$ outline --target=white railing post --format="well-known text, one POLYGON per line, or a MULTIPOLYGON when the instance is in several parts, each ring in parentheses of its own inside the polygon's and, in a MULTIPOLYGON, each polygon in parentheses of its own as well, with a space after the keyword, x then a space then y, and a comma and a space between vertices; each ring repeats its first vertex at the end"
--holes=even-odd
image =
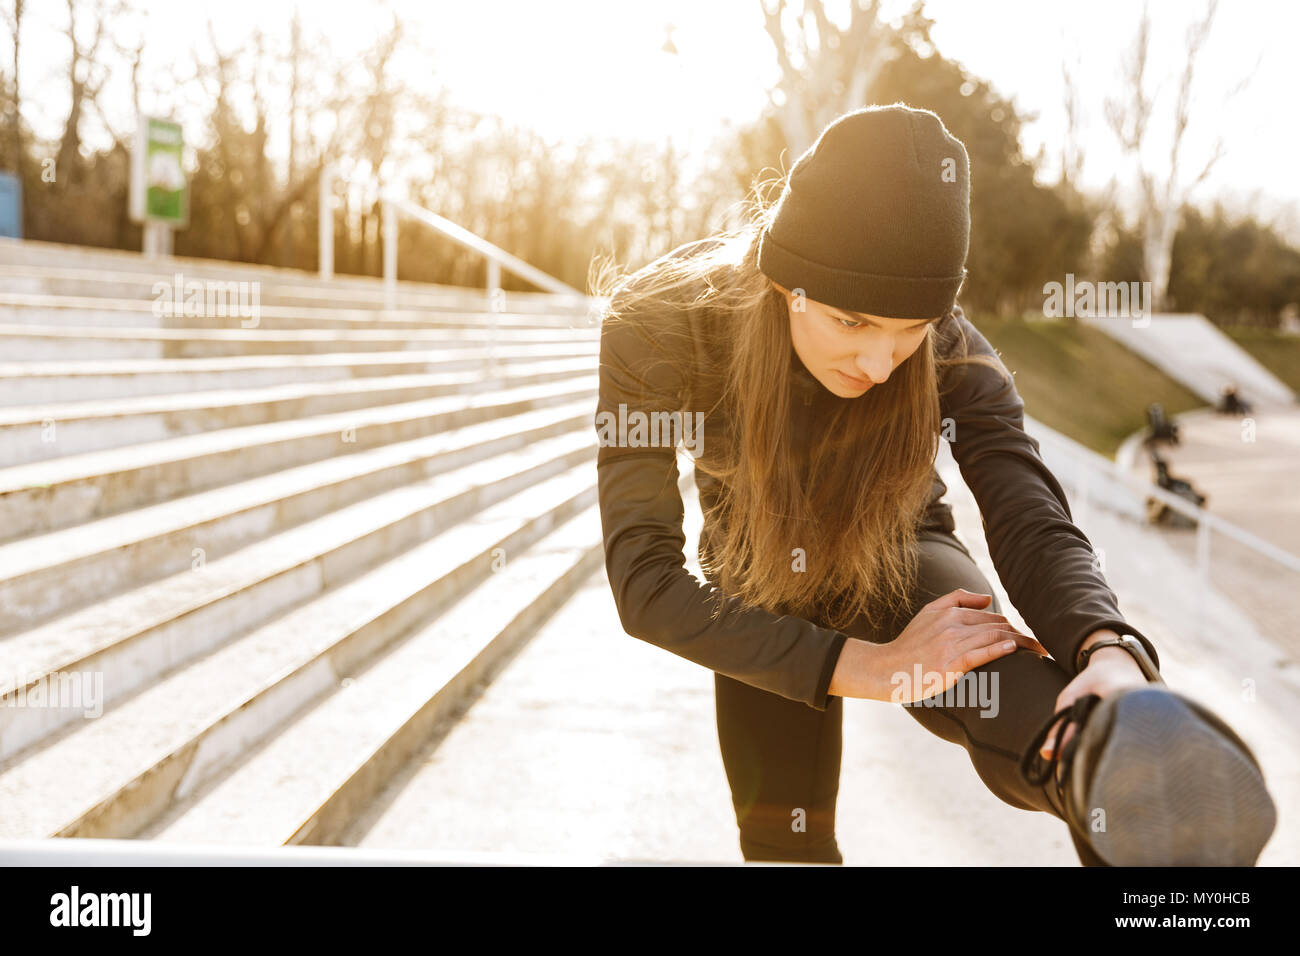
POLYGON ((1203 510, 1196 515, 1197 527, 1196 555, 1197 573, 1200 584, 1198 599, 1198 627, 1202 638, 1208 637, 1207 621, 1208 617, 1207 597, 1210 589, 1211 580, 1210 569, 1211 521, 1209 513, 1203 510))
POLYGON ((1211 523, 1208 513, 1202 512, 1197 518, 1197 573, 1203 583, 1208 584, 1210 580, 1210 543, 1211 523))
POLYGON ((167 258, 172 255, 173 247, 173 235, 172 228, 169 224, 156 222, 145 222, 143 229, 143 251, 146 256, 157 258, 167 258))
POLYGON ((333 259, 334 247, 333 228, 334 224, 333 213, 333 192, 334 170, 332 163, 322 167, 319 189, 319 213, 318 230, 320 277, 324 279, 331 279, 333 274, 333 259))
POLYGON ((487 269, 487 283, 486 290, 489 300, 495 301, 501 290, 501 270, 500 263, 494 258, 489 257, 486 259, 487 269))
POLYGON ((1074 523, 1082 529, 1086 526, 1089 514, 1089 500, 1091 471, 1087 464, 1072 455, 1079 470, 1076 485, 1076 491, 1079 499, 1074 523))
MULTIPOLYGON (((1079 502, 1072 509, 1075 524, 1084 530, 1096 497, 1096 506, 1108 510, 1118 507, 1127 512, 1127 505, 1105 504, 1115 498, 1110 492, 1112 480, 1119 488, 1130 491, 1136 504, 1155 502, 1195 522, 1196 541, 1189 586, 1198 592, 1195 596, 1179 597, 1195 610, 1196 623, 1191 626, 1206 640, 1217 639, 1210 631, 1210 592, 1212 584, 1212 537, 1216 533, 1226 536, 1256 554, 1270 560, 1300 577, 1300 557, 1210 512, 1207 508, 1159 486, 1157 482, 1132 475, 1118 466, 1086 451, 1069 450, 1070 457, 1081 465, 1082 470, 1071 484, 1079 502)), ((1149 514, 1141 520, 1143 525, 1159 523, 1149 514)), ((1064 455, 1068 449, 1058 448, 1064 455)))
MULTIPOLYGON (((503 270, 520 277, 549 292, 566 297, 569 307, 592 310, 592 298, 585 294, 452 222, 391 193, 384 201, 395 214, 391 220, 391 228, 396 230, 398 216, 405 217, 428 226, 463 247, 484 256, 486 269, 486 292, 492 312, 504 311, 505 295, 501 285, 501 275, 503 270)), ((396 262, 394 258, 391 271, 395 283, 396 262)), ((397 243, 395 238, 391 245, 395 257, 397 243)), ((384 228, 386 236, 389 227, 384 228)))
POLYGON ((396 302, 397 279, 398 225, 398 210, 396 204, 385 198, 382 203, 381 212, 383 219, 383 273, 386 307, 390 309, 395 308, 396 302))

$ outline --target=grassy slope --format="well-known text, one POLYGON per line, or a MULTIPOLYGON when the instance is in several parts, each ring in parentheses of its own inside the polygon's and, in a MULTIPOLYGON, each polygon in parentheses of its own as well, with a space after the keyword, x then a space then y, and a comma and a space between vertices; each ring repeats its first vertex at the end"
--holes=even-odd
POLYGON ((1271 331, 1252 328, 1224 328, 1224 332, 1240 346, 1281 380, 1294 390, 1300 390, 1300 336, 1284 335, 1271 331))
POLYGON ((1012 371, 1029 415, 1099 453, 1111 458, 1125 437, 1146 425, 1146 406, 1159 401, 1170 416, 1205 404, 1196 396, 1162 372, 1095 329, 1068 321, 1006 321, 980 314, 971 320, 1000 354, 1008 369, 1012 371))

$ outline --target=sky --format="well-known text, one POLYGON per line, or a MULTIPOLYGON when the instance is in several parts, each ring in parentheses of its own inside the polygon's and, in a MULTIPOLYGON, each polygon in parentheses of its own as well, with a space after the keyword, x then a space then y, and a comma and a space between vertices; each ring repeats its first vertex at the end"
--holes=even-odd
MULTIPOLYGON (((778 73, 757 0, 457 0, 390 0, 368 3, 303 3, 299 0, 223 0, 218 6, 189 0, 138 3, 147 15, 119 26, 123 43, 142 32, 147 40, 145 69, 167 90, 166 67, 171 61, 183 77, 197 50, 207 51, 207 18, 227 49, 243 44, 256 26, 283 43, 294 7, 300 7, 310 31, 324 33, 333 52, 354 55, 385 28, 393 10, 407 22, 420 51, 402 65, 412 83, 446 89, 454 102, 528 126, 557 141, 604 135, 666 139, 694 151, 708 150, 728 125, 748 122, 760 113, 778 73), (677 56, 662 51, 670 28, 677 56)), ((1064 123, 1061 63, 1074 65, 1085 107, 1086 185, 1101 186, 1123 167, 1102 114, 1104 98, 1116 92, 1120 59, 1130 45, 1141 6, 1128 0, 1090 0, 1089 4, 1025 0, 928 0, 925 13, 936 21, 932 37, 942 53, 989 81, 1031 119, 1024 127, 1024 148, 1031 156, 1044 146, 1049 166, 1057 161, 1064 123)), ((1297 89, 1293 46, 1300 33, 1300 4, 1279 0, 1221 2, 1196 85, 1198 108, 1188 135, 1187 168, 1199 168, 1220 135, 1228 151, 1194 198, 1223 196, 1268 215, 1300 201, 1300 179, 1290 173, 1300 152, 1300 125, 1290 121, 1297 89), (1225 103, 1227 91, 1254 72, 1245 90, 1225 103)), ((63 0, 30 0, 23 59, 28 121, 41 135, 56 136, 66 110, 66 38, 59 35, 67 18, 63 0)), ((1152 0, 1154 30, 1151 75, 1168 105, 1186 53, 1184 28, 1204 7, 1194 0, 1152 0)), ((125 70, 111 76, 104 100, 115 121, 129 115, 125 70)), ((902 14, 911 0, 885 0, 886 19, 902 14)), ((843 21, 849 0, 831 1, 831 16, 843 21)), ((146 108, 174 109, 173 102, 145 103, 146 108)))

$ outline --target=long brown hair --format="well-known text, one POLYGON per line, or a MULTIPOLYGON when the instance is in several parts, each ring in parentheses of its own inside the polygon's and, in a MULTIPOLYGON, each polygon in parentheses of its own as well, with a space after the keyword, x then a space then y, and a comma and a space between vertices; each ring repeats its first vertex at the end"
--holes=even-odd
POLYGON ((983 356, 968 356, 964 330, 952 312, 928 327, 921 345, 886 380, 855 399, 831 398, 827 415, 801 455, 796 453, 790 382, 795 363, 786 296, 756 266, 758 239, 776 208, 758 184, 753 191, 745 224, 680 248, 629 275, 619 275, 609 260, 594 262, 589 282, 595 295, 610 297, 602 321, 632 323, 648 345, 681 338, 666 354, 704 356, 709 360, 685 372, 689 392, 679 410, 706 409, 704 450, 694 461, 695 472, 718 480, 716 502, 705 511, 709 545, 700 566, 727 593, 776 613, 819 618, 838 630, 862 614, 875 626, 906 603, 917 573, 916 535, 930 494, 940 429, 940 372, 947 367, 965 364, 997 365, 983 356), (723 428, 709 429, 709 415, 720 406, 726 409, 723 428), (695 323, 672 320, 697 309, 695 323))

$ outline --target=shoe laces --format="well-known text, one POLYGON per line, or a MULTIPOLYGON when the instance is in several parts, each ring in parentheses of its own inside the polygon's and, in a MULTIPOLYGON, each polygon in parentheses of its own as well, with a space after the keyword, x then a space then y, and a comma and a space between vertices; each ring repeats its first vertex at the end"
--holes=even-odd
POLYGON ((1052 781, 1058 800, 1064 808, 1068 808, 1066 793, 1073 766, 1073 756, 1081 740, 1083 726, 1093 709, 1102 700, 1098 694, 1087 694, 1077 699, 1069 706, 1058 711, 1043 723, 1021 757, 1019 768, 1022 777, 1031 785, 1040 786, 1052 781), (1042 758, 1040 751, 1052 727, 1058 720, 1061 724, 1055 733, 1051 758, 1042 758), (1062 741, 1070 725, 1076 726, 1076 731, 1068 746, 1063 748, 1062 741))

